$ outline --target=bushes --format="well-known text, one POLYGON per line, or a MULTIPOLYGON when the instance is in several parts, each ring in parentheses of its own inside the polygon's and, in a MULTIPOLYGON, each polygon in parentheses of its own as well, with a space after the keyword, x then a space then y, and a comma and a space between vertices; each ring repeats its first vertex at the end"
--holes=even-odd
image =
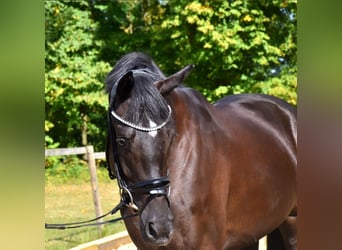
MULTIPOLYGON (((82 156, 57 156, 52 157, 47 157, 45 161, 45 184, 64 184, 79 183, 90 182, 90 177, 88 165, 88 162, 82 158, 82 156)), ((111 181, 109 177, 104 160, 96 160, 97 168, 97 177, 100 182, 109 182, 111 181)))
POLYGON ((48 183, 60 184, 71 183, 79 183, 89 181, 90 177, 89 176, 89 172, 87 162, 81 159, 76 156, 67 156, 63 157, 50 157, 46 158, 45 173, 45 182, 48 183))

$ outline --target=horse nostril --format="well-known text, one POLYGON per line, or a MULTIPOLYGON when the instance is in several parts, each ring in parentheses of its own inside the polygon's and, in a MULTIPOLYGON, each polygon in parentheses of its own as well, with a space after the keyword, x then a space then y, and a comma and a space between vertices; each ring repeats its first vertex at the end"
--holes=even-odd
POLYGON ((149 222, 145 224, 143 236, 144 237, 146 241, 159 246, 166 246, 171 240, 173 229, 170 223, 158 223, 157 221, 151 220, 149 222))
POLYGON ((151 221, 148 225, 148 233, 152 238, 157 239, 158 237, 156 230, 154 226, 154 223, 152 222, 151 221))

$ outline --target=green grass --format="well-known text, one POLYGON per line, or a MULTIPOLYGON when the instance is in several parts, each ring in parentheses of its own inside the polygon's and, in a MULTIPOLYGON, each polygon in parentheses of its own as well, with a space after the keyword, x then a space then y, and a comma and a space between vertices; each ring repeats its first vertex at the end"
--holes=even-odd
MULTIPOLYGON (((45 178, 46 182, 45 187, 45 219, 46 223, 64 223, 91 219, 95 217, 95 213, 90 182, 88 176, 80 179, 70 177, 66 178, 64 174, 62 175, 55 174, 54 176, 48 171, 46 171, 45 178)), ((66 249, 112 234, 125 230, 124 222, 117 222, 113 224, 104 225, 104 231, 100 234, 96 226, 74 229, 59 230, 53 229, 45 229, 45 249, 54 250, 66 249)), ((97 172, 99 184, 99 191, 103 213, 110 211, 119 201, 118 187, 115 181, 110 181, 105 168, 99 168, 97 172)), ((78 174, 85 177, 88 170, 86 166, 79 166, 78 174)), ((109 216, 108 219, 114 218, 109 216)), ((119 216, 119 213, 114 216, 119 216)))

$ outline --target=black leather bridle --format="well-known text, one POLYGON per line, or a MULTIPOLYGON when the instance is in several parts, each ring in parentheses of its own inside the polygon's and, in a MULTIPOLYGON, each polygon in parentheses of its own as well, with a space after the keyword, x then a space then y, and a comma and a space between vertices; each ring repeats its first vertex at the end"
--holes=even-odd
POLYGON ((159 196, 165 196, 168 204, 170 207, 170 203, 168 198, 170 181, 169 181, 168 177, 161 177, 135 183, 131 185, 128 185, 123 177, 123 173, 120 161, 118 155, 118 148, 116 142, 115 130, 112 123, 114 118, 111 115, 111 109, 109 109, 109 135, 110 139, 107 143, 106 157, 107 159, 107 167, 110 179, 114 179, 117 178, 120 194, 120 202, 112 210, 107 213, 93 219, 79 222, 55 224, 45 223, 45 229, 69 229, 87 226, 94 226, 116 222, 125 219, 134 217, 139 215, 139 209, 134 201, 134 195, 148 195, 148 201, 159 196), (129 207, 135 210, 133 214, 101 222, 97 222, 98 220, 110 215, 114 214, 124 207, 129 207), (114 162, 115 175, 112 173, 112 169, 109 162, 114 162), (113 150, 112 155, 113 159, 110 159, 111 155, 109 149, 110 144, 113 150))
MULTIPOLYGON (((160 196, 164 196, 170 206, 169 198, 168 200, 170 182, 168 177, 166 176, 138 182, 130 185, 128 185, 124 177, 122 166, 120 162, 118 149, 116 141, 116 135, 115 130, 113 124, 115 122, 123 123, 122 119, 118 120, 115 115, 114 117, 112 114, 114 110, 113 110, 110 105, 108 114, 109 126, 108 130, 109 132, 109 140, 107 144, 106 156, 107 160, 107 167, 109 175, 111 179, 117 178, 118 184, 120 191, 121 201, 127 206, 133 208, 136 212, 140 211, 134 201, 134 195, 149 195, 151 198, 160 196), (109 146, 111 146, 113 151, 111 156, 110 153, 109 146), (111 162, 114 163, 114 166, 110 166, 111 162), (111 172, 114 168, 115 173, 111 172)), ((148 132, 142 129, 138 126, 130 126, 129 123, 124 123, 123 125, 131 127, 137 130, 142 130, 142 132, 148 132)), ((160 129, 161 127, 156 128, 160 129)))
POLYGON ((116 141, 116 132, 113 124, 116 122, 134 129, 145 133, 159 130, 165 126, 170 120, 172 111, 170 106, 168 106, 169 110, 169 114, 165 122, 157 126, 150 128, 142 127, 125 120, 115 113, 114 106, 114 100, 115 100, 118 83, 120 79, 128 75, 149 75, 154 74, 150 71, 145 69, 136 69, 128 72, 123 76, 113 85, 109 98, 108 121, 109 126, 108 131, 108 138, 106 154, 106 159, 108 172, 111 179, 117 178, 118 184, 120 190, 121 202, 139 212, 139 210, 134 201, 134 195, 147 195, 151 198, 161 196, 165 196, 169 205, 170 205, 168 197, 169 193, 169 188, 170 182, 168 177, 161 177, 135 183, 131 185, 127 185, 124 175, 122 166, 120 162, 118 149, 116 141), (110 145, 113 151, 110 153, 110 145))
POLYGON ((139 195, 148 195, 148 200, 150 201, 156 197, 163 196, 166 198, 169 207, 170 207, 169 194, 169 190, 170 182, 167 176, 147 180, 128 185, 125 179, 119 157, 118 149, 116 141, 116 136, 115 129, 113 125, 114 122, 118 122, 124 125, 143 132, 149 132, 161 129, 163 127, 167 124, 171 116, 171 109, 169 106, 169 115, 166 121, 161 125, 151 128, 144 128, 125 121, 121 118, 119 118, 112 107, 114 97, 116 90, 116 86, 114 85, 109 98, 108 121, 108 137, 106 155, 107 168, 109 176, 112 179, 117 178, 120 194, 120 202, 109 212, 100 216, 90 220, 71 223, 55 224, 51 224, 45 223, 45 229, 67 229, 88 226, 93 226, 117 222, 117 221, 134 217, 139 215, 139 209, 134 200, 134 196, 139 195), (134 212, 133 214, 114 219, 101 222, 94 222, 111 214, 114 214, 124 207, 128 207, 132 208, 134 212), (110 147, 112 148, 112 152, 109 151, 110 147), (114 168, 114 173, 112 172, 114 168))

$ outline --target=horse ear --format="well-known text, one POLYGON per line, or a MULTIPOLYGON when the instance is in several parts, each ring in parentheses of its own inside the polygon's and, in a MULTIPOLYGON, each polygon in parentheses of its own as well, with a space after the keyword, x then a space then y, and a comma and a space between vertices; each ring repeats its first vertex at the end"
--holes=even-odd
POLYGON ((155 86, 159 89, 160 93, 164 95, 169 93, 171 91, 176 87, 180 85, 189 74, 190 72, 194 67, 194 65, 192 64, 185 67, 176 73, 163 80, 159 81, 155 83, 155 86))
POLYGON ((134 85, 134 80, 133 73, 134 72, 130 71, 120 78, 120 79, 117 86, 115 95, 115 99, 120 103, 124 101, 129 98, 131 91, 134 85))

